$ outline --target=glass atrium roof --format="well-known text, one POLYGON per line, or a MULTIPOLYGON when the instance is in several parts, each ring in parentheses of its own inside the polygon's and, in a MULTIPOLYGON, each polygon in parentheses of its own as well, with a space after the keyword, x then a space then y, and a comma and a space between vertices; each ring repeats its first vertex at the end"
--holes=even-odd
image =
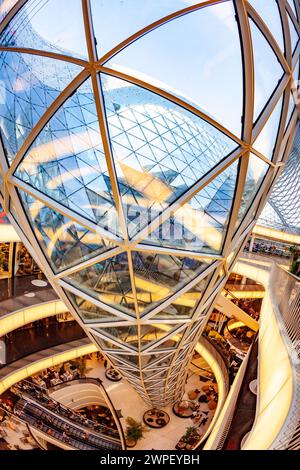
POLYGON ((212 303, 262 208, 280 165, 286 161, 295 134, 300 41, 299 3, 271 0, 227 1, 159 0, 1 0, 0 6, 0 136, 1 202, 19 223, 39 263, 76 318, 112 361, 142 392, 146 400, 156 402, 143 370, 151 366, 164 398, 160 404, 172 401, 180 392, 183 382, 168 388, 174 379, 169 364, 162 375, 155 368, 156 361, 172 354, 171 364, 184 371, 189 359, 188 349, 197 341, 212 303))

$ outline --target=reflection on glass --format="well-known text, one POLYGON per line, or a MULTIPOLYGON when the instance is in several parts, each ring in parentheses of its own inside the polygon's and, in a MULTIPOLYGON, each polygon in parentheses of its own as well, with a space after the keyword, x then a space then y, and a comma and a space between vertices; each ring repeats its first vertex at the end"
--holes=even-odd
POLYGON ((68 296, 75 307, 81 318, 87 323, 107 322, 120 321, 120 318, 101 308, 97 306, 91 302, 69 292, 68 296))
POLYGON ((196 0, 143 0, 142 9, 140 0, 111 0, 91 0, 92 14, 95 35, 97 43, 97 49, 99 58, 123 41, 135 33, 148 25, 165 16, 199 2, 196 0))
POLYGON ((241 222, 257 194, 268 169, 269 165, 262 160, 251 153, 249 158, 249 162, 245 185, 240 207, 238 215, 238 222, 241 222))
POLYGON ((208 278, 203 279, 187 292, 183 294, 174 301, 168 306, 158 313, 153 317, 153 321, 156 319, 166 320, 175 319, 173 320, 191 318, 194 313, 197 306, 200 300, 208 282, 208 278))
POLYGON ((8 158, 10 162, 14 159, 15 155, 28 136, 30 132, 60 93, 75 77, 81 71, 81 67, 68 63, 66 63, 41 56, 2 51, 0 56, 0 130, 2 139, 8 158))
POLYGON ((174 358, 174 355, 173 354, 166 356, 164 355, 162 359, 158 361, 156 360, 162 356, 157 355, 149 356, 145 356, 149 358, 148 364, 147 364, 149 367, 149 372, 154 369, 166 368, 166 367, 170 366, 174 358), (155 360, 157 361, 154 363, 154 359, 153 358, 157 359, 155 360), (151 362, 152 364, 150 367, 151 362), (151 359, 152 357, 152 361, 151 359))
POLYGON ((285 130, 286 130, 291 120, 292 115, 295 108, 295 103, 293 95, 293 93, 290 94, 288 110, 286 121, 285 130))
POLYGON ((254 104, 254 121, 256 121, 268 101, 271 97, 278 84, 283 74, 283 70, 273 50, 263 34, 253 21, 249 19, 250 26, 253 45, 254 63, 254 91, 255 95, 254 104))
POLYGON ((17 2, 19 0, 2 0, 0 3, 0 23, 3 19, 9 12, 17 2))
POLYGON ((290 31, 292 47, 292 51, 294 52, 298 43, 299 39, 299 35, 289 14, 288 15, 288 20, 290 31))
POLYGON ((120 346, 111 342, 112 341, 105 340, 97 335, 93 335, 93 336, 95 340, 100 346, 101 349, 105 351, 108 350, 121 350, 120 346))
POLYGON ((299 60, 298 60, 293 72, 293 76, 295 83, 296 88, 298 91, 299 85, 299 60))
POLYGON ((218 163, 236 147, 235 143, 230 139, 200 118, 154 93, 120 79, 102 75, 107 116, 118 180, 130 237, 134 235, 218 163))
POLYGON ((115 341, 123 343, 135 349, 138 349, 138 330, 137 326, 130 325, 128 326, 123 326, 103 328, 95 328, 95 332, 96 331, 104 335, 111 336, 115 341))
POLYGON ((97 113, 90 78, 67 100, 46 125, 26 154, 15 173, 17 177, 71 210, 106 229, 118 234, 120 233, 116 209, 111 191, 111 187, 100 133, 97 113))
POLYGON ((183 334, 185 330, 175 333, 174 334, 174 335, 164 341, 160 344, 151 350, 153 351, 159 351, 164 350, 173 349, 177 348, 182 338, 183 334))
POLYGON ((201 273, 212 261, 209 259, 194 259, 185 257, 181 258, 174 256, 162 255, 139 252, 133 252, 132 257, 134 273, 134 278, 137 296, 138 304, 140 312, 146 313, 167 298, 185 286, 189 282, 201 273))
POLYGON ((210 115, 239 137, 241 133, 241 118, 243 111, 243 83, 240 39, 234 9, 232 2, 222 2, 190 13, 169 22, 143 36, 114 56, 106 65, 112 68, 117 68, 182 97, 210 115))
POLYGON ((272 113, 267 122, 258 136, 253 145, 255 149, 271 160, 273 155, 274 148, 276 143, 280 121, 282 108, 283 97, 281 97, 275 108, 272 113))
POLYGON ((69 276, 66 281, 96 299, 126 312, 132 313, 134 310, 134 301, 128 265, 128 260, 126 252, 118 255, 74 273, 69 276))
POLYGON ((233 200, 235 190, 237 173, 237 164, 235 161, 231 166, 218 176, 195 196, 172 213, 171 217, 160 225, 159 227, 148 236, 144 243, 158 245, 187 250, 215 254, 220 253, 227 226, 233 200))
POLYGON ((170 363, 173 359, 175 354, 169 355, 155 353, 149 352, 151 353, 146 354, 141 357, 141 365, 143 368, 147 366, 147 367, 152 368, 156 368, 156 365, 161 362, 170 360, 170 363))
POLYGON ((250 2, 262 19, 264 21, 280 47, 283 52, 284 50, 284 45, 283 32, 281 18, 280 14, 276 0, 269 0, 265 1, 257 0, 250 0, 250 2))
POLYGON ((82 11, 81 0, 49 0, 42 2, 39 0, 28 0, 21 9, 10 22, 8 26, 0 36, 0 44, 9 47, 23 47, 36 49, 69 55, 73 55, 87 57, 87 52, 83 19, 82 11))
POLYGON ((111 242, 92 232, 42 203, 23 191, 19 190, 25 212, 45 255, 49 260, 50 264, 55 272, 61 271, 75 265, 80 261, 84 261, 90 258, 108 250, 113 247, 111 242))
MULTIPOLYGON (((167 324, 160 325, 154 324, 156 325, 140 325, 140 333, 139 335, 137 326, 132 325, 124 326, 108 327, 98 328, 94 329, 101 334, 108 335, 112 337, 117 341, 125 344, 133 349, 138 350, 139 348, 139 342, 141 348, 146 348, 152 343, 161 339, 170 333, 172 329, 176 330, 178 327, 177 325, 175 329, 173 325, 165 325, 167 324)), ((176 338, 175 336, 172 339, 173 342, 176 338)))

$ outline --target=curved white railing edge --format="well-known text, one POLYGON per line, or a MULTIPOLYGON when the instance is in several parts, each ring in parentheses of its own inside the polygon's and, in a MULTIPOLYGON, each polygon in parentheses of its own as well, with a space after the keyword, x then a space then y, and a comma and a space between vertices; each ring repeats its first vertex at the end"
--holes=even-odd
MULTIPOLYGON (((285 449, 289 446, 295 432, 300 426, 300 364, 299 355, 300 333, 299 329, 300 307, 300 279, 284 267, 275 264, 272 269, 270 280, 270 289, 273 295, 271 297, 273 308, 279 325, 283 340, 289 353, 289 357, 293 376, 293 397, 289 412, 286 418, 284 425, 277 436, 274 440, 270 449, 275 450, 285 449), (293 312, 298 320, 297 324, 288 325, 285 320, 275 299, 275 280, 280 272, 290 279, 294 283, 298 284, 298 302, 296 306, 296 311, 293 312), (293 334, 291 334, 290 327, 293 326, 293 334)), ((300 449, 300 437, 295 445, 300 449)), ((288 299, 284 296, 283 296, 283 301, 288 299)), ((288 318, 292 323, 293 318, 288 318)), ((288 302, 291 300, 289 297, 288 302)))
POLYGON ((264 450, 275 449, 274 444, 282 432, 286 424, 289 414, 294 412, 295 400, 294 402, 296 384, 293 367, 283 332, 282 319, 279 312, 274 304, 275 300, 272 294, 272 280, 271 273, 276 267, 275 263, 271 261, 267 272, 266 266, 260 266, 256 269, 265 271, 258 276, 266 289, 266 295, 263 302, 260 320, 259 345, 258 352, 258 388, 256 412, 254 423, 248 437, 242 447, 242 450, 264 450), (271 389, 273 384, 274 390, 271 389))
POLYGON ((239 369, 237 374, 232 384, 228 395, 226 399, 223 407, 216 421, 208 439, 204 446, 203 450, 220 450, 224 443, 228 433, 234 414, 236 403, 244 377, 252 347, 251 346, 239 369))

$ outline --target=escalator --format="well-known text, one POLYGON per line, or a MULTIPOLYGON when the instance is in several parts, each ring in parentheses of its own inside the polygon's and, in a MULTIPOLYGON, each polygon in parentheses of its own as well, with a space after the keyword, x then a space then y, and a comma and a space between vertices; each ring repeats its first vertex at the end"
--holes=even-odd
POLYGON ((14 387, 13 391, 16 395, 17 399, 14 408, 14 413, 20 420, 28 425, 35 431, 42 435, 45 440, 49 439, 53 443, 59 447, 66 449, 116 451, 122 450, 121 441, 117 430, 86 419, 81 415, 49 397, 46 392, 34 389, 24 391, 20 388, 14 387))

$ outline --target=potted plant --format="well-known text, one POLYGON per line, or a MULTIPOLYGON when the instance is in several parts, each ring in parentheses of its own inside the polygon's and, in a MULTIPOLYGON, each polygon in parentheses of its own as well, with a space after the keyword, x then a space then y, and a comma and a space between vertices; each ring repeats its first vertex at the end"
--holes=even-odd
POLYGON ((292 274, 297 274, 299 268, 300 262, 300 246, 291 246, 290 248, 291 256, 292 254, 291 261, 291 265, 290 270, 292 274))
POLYGON ((126 420, 127 425, 125 433, 126 435, 126 441, 127 447, 134 447, 138 441, 139 440, 143 438, 143 433, 145 432, 146 428, 142 424, 131 417, 127 417, 126 420))
POLYGON ((183 437, 182 436, 182 441, 186 443, 189 448, 193 448, 191 447, 196 444, 199 440, 199 435, 195 426, 191 426, 186 428, 186 431, 183 437))

